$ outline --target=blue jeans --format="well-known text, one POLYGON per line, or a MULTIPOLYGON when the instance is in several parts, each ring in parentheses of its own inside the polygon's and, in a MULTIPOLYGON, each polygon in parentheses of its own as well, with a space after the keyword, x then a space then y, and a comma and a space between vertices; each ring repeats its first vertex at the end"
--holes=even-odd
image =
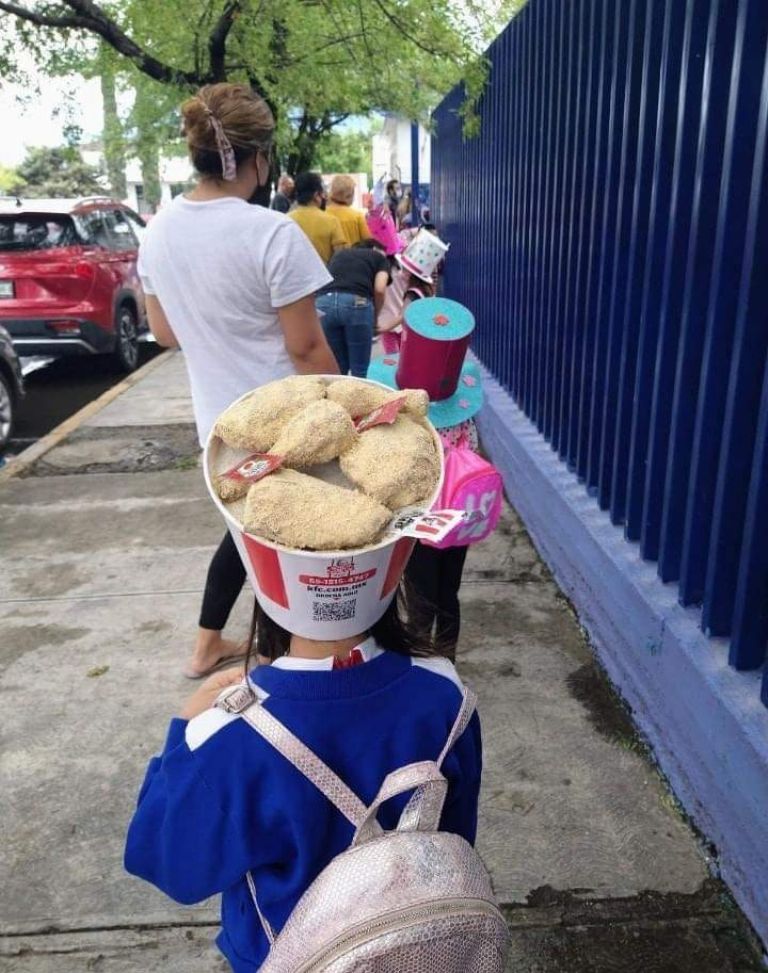
POLYGON ((366 377, 371 355, 374 319, 374 309, 372 300, 347 292, 335 291, 319 296, 316 301, 317 309, 324 314, 321 321, 326 338, 339 366, 341 374, 364 378, 366 377))

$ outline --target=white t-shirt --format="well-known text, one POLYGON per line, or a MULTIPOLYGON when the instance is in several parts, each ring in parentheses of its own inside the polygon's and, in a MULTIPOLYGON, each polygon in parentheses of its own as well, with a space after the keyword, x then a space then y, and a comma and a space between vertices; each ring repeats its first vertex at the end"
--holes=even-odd
POLYGON ((261 384, 290 375, 295 371, 285 346, 276 310, 314 293, 333 279, 298 224, 282 214, 232 197, 202 202, 190 201, 181 195, 152 219, 140 247, 138 269, 146 293, 157 297, 185 355, 199 439, 203 445, 217 416, 240 395, 261 384))

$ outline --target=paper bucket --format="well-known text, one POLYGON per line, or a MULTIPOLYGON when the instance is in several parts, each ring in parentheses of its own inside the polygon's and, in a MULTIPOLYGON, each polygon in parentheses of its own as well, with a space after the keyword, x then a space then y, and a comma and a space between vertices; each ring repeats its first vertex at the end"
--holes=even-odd
MULTIPOLYGON (((313 640, 332 640, 346 638, 365 632, 383 615, 393 598, 415 542, 412 538, 388 534, 382 541, 364 548, 340 551, 307 551, 292 549, 246 533, 218 496, 213 485, 211 472, 220 441, 212 432, 205 447, 203 467, 207 488, 225 521, 240 554, 260 606, 267 615, 288 631, 313 640)), ((436 430, 429 424, 441 460, 439 480, 432 496, 419 505, 429 511, 441 493, 443 475, 442 446, 436 430)), ((345 380, 337 376, 328 376, 329 380, 345 380)), ((390 388, 370 381, 389 392, 390 388)))

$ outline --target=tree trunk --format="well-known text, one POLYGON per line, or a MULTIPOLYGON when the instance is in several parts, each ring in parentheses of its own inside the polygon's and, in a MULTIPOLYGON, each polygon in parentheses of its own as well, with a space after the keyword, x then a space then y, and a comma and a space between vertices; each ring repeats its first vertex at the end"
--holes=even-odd
POLYGON ((153 95, 148 86, 141 83, 137 85, 133 116, 136 127, 136 154, 140 163, 143 189, 143 203, 151 213, 155 213, 161 201, 160 158, 160 135, 155 124, 153 95))
POLYGON ((108 58, 102 58, 102 66, 100 74, 100 81, 103 104, 103 129, 102 138, 108 183, 112 196, 123 201, 127 194, 127 188, 125 168, 126 162, 124 136, 117 109, 115 77, 114 69, 108 62, 108 58))
POLYGON ((161 200, 162 193, 160 175, 160 161, 159 146, 157 140, 152 133, 141 133, 137 145, 137 154, 140 162, 142 178, 144 201, 152 213, 156 212, 161 200))
POLYGON ((286 170, 292 177, 301 172, 310 171, 315 161, 320 142, 339 124, 349 116, 345 115, 334 116, 329 111, 320 116, 309 115, 305 110, 299 123, 295 138, 286 160, 286 170))

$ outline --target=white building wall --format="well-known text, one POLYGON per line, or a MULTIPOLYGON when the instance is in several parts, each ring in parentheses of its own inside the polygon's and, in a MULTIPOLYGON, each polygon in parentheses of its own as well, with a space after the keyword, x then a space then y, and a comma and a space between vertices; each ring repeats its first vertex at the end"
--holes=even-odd
MULTIPOLYGON (((172 201, 175 189, 194 181, 194 171, 187 156, 173 156, 160 159, 161 207, 172 201)), ((127 186, 127 194, 123 202, 136 211, 141 211, 142 204, 137 193, 137 188, 143 185, 140 161, 136 158, 129 158, 126 162, 125 174, 127 186)), ((86 163, 101 169, 104 165, 104 157, 101 148, 89 147, 81 149, 81 156, 86 163)))
MULTIPOLYGON (((382 178, 397 178, 408 185, 411 180, 411 122, 407 119, 389 115, 385 117, 382 131, 373 136, 372 145, 374 183, 382 178)), ((431 149, 431 140, 429 132, 419 126, 419 182, 430 183, 431 149)))

